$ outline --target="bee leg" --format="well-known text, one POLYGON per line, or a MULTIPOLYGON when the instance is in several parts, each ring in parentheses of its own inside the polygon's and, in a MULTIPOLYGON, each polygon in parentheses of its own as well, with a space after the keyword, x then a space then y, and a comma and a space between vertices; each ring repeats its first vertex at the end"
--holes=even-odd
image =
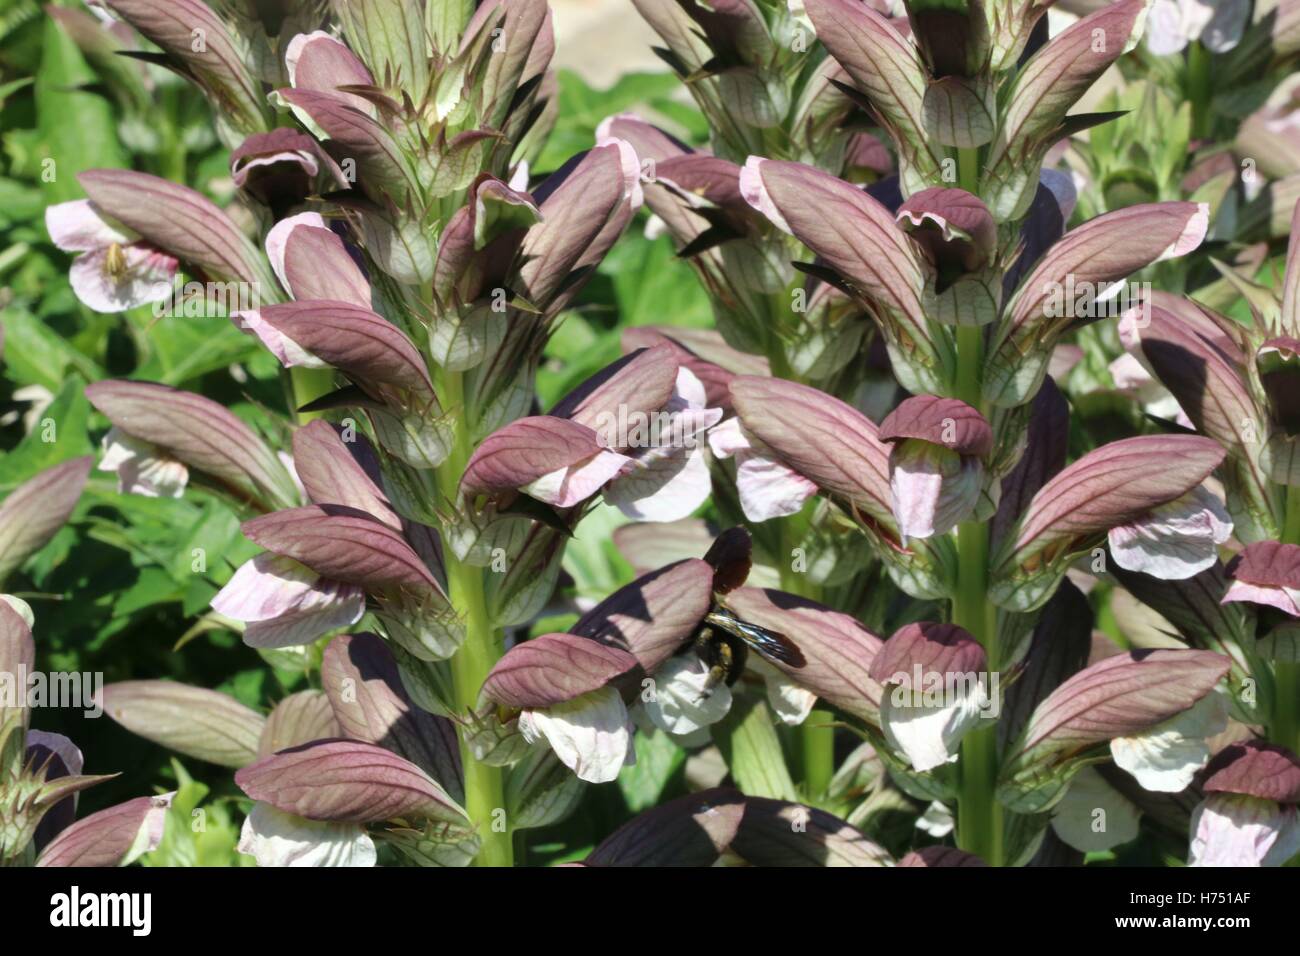
POLYGON ((706 626, 701 628, 692 642, 692 646, 698 658, 708 669, 708 674, 700 695, 701 700, 707 699, 711 696, 713 688, 722 680, 723 676, 718 655, 720 644, 714 629, 706 626))
POLYGON ((701 692, 701 699, 708 699, 712 694, 714 689, 725 681, 727 677, 727 670, 725 666, 720 663, 710 665, 704 686, 701 692))
POLYGON ((730 642, 724 640, 714 644, 713 649, 712 660, 707 662, 710 666, 702 696, 707 698, 718 685, 724 683, 730 684, 732 680, 731 676, 734 668, 734 653, 730 642))

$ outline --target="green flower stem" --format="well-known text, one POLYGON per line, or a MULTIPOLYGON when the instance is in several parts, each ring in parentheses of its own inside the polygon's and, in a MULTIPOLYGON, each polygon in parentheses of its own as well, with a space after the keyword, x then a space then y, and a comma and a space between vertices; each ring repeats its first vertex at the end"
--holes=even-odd
MULTIPOLYGON (((957 825, 957 840, 960 847, 979 856, 991 866, 1002 866, 1002 812, 995 795, 999 760, 996 726, 991 724, 969 731, 962 743, 958 768, 959 787, 957 825)), ((953 605, 953 621, 971 633, 985 649, 988 657, 987 669, 991 673, 998 670, 996 638, 996 611, 987 596, 989 529, 985 522, 965 522, 958 526, 958 590, 953 605)))
MULTIPOLYGON (((1272 716, 1269 726, 1269 737, 1274 743, 1288 748, 1295 752, 1300 752, 1300 665, 1291 662, 1274 661, 1274 703, 1272 716)), ((1288 486, 1286 498, 1286 519, 1282 540, 1287 543, 1300 544, 1300 486, 1288 486)))
POLYGON ((835 719, 831 711, 815 707, 809 714, 799 729, 802 758, 802 778, 808 800, 815 802, 826 793, 834 773, 834 729, 831 725, 835 719))
MULTIPOLYGON (((958 769, 957 843, 961 848, 978 856, 991 866, 1003 865, 1003 813, 995 795, 999 761, 996 726, 990 725, 975 728, 962 741, 958 769)), ((996 611, 988 598, 989 526, 985 522, 962 522, 957 529, 958 570, 957 592, 952 607, 953 622, 967 630, 985 648, 989 673, 998 671, 996 611)), ((959 326, 956 331, 957 360, 956 397, 987 414, 980 390, 984 357, 984 329, 974 326, 959 326)), ((959 149, 958 168, 961 188, 978 195, 979 181, 979 149, 959 149)))
MULTIPOLYGON (((503 634, 492 626, 485 595, 484 569, 459 562, 449 550, 443 550, 451 604, 465 622, 466 633, 464 642, 451 659, 455 712, 462 714, 475 709, 483 682, 503 653, 503 634)), ((474 864, 482 866, 511 866, 513 861, 512 840, 508 825, 500 833, 492 827, 505 807, 503 770, 477 761, 462 739, 461 752, 464 775, 466 811, 478 829, 483 844, 474 864)), ((464 408, 464 381, 461 372, 444 372, 439 375, 440 395, 444 407, 453 414, 456 424, 454 443, 448 458, 438 469, 438 484, 445 508, 456 501, 458 485, 474 448, 464 408)))

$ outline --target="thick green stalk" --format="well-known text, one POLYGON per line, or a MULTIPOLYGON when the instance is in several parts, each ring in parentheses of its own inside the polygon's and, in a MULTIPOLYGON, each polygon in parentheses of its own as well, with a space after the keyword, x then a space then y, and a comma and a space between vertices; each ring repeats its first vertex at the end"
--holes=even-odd
MULTIPOLYGON (((462 563, 449 551, 444 551, 450 601, 465 623, 465 640, 451 660, 456 713, 463 713, 475 709, 483 682, 503 652, 503 635, 492 626, 485 595, 484 569, 462 563)), ((477 761, 462 740, 461 750, 465 789, 466 811, 478 829, 483 845, 474 863, 481 866, 512 866, 513 849, 509 823, 503 813, 505 807, 503 770, 477 761), (493 830, 498 821, 506 821, 502 830, 493 830)), ((440 394, 444 408, 452 413, 456 422, 454 445, 447 459, 438 469, 438 481, 440 492, 447 507, 456 500, 457 488, 474 447, 465 414, 463 374, 457 372, 443 372, 440 376, 440 394)))
MULTIPOLYGON (((1300 753, 1300 665, 1283 661, 1274 661, 1274 704, 1269 727, 1269 737, 1273 742, 1300 753)), ((1288 486, 1286 500, 1286 518, 1282 539, 1285 543, 1300 544, 1300 486, 1288 486)))
MULTIPOLYGON (((999 762, 996 726, 973 729, 963 740, 958 767, 959 786, 957 824, 957 843, 992 866, 1002 866, 1002 812, 995 793, 999 762)), ((989 673, 998 671, 996 612, 988 598, 989 527, 985 522, 970 521, 961 523, 957 531, 958 565, 957 593, 952 605, 952 621, 967 630, 985 648, 989 673)), ((987 414, 980 390, 984 357, 983 328, 962 325, 956 329, 957 358, 956 397, 987 414)), ((968 192, 978 194, 979 154, 977 149, 958 150, 959 185, 968 192)))
MULTIPOLYGON (((996 725, 972 729, 963 740, 958 768, 959 786, 957 825, 957 839, 960 847, 979 856, 992 866, 1002 865, 1002 812, 995 795, 999 761, 996 725)), ((986 523, 971 521, 958 526, 958 590, 953 605, 953 621, 971 633, 985 649, 988 657, 987 670, 991 673, 998 671, 996 636, 996 611, 987 596, 989 529, 986 523)))
POLYGON ((804 787, 809 799, 814 801, 826 793, 834 772, 834 729, 831 725, 835 719, 831 711, 818 708, 811 711, 799 729, 802 758, 802 776, 804 787))

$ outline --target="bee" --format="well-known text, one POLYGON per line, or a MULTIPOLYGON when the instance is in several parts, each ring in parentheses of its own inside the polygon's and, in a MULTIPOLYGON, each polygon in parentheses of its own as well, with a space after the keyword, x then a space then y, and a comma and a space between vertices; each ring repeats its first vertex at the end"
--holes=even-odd
POLYGON ((103 269, 106 277, 114 283, 119 283, 126 277, 128 266, 122 247, 117 243, 111 243, 107 250, 103 269))
POLYGON ((722 532, 715 540, 703 558, 714 570, 712 605, 699 626, 682 647, 691 648, 708 670, 703 693, 706 698, 719 683, 734 684, 744 670, 750 648, 770 662, 794 668, 803 668, 807 662, 799 648, 785 635, 741 619, 725 602, 725 595, 744 584, 752 567, 752 540, 745 528, 735 527, 722 532))
POLYGON ((741 619, 715 596, 714 604, 689 642, 700 659, 709 669, 704 690, 705 697, 720 683, 734 684, 744 669, 750 648, 767 661, 801 669, 806 663, 803 653, 789 638, 782 634, 741 619))

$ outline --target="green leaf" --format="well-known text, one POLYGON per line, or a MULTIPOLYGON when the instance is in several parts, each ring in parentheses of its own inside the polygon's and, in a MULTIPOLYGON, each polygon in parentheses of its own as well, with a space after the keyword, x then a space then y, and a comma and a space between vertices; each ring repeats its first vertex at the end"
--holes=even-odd
POLYGON ((149 359, 137 368, 136 377, 175 386, 242 361, 254 354, 260 347, 255 339, 242 333, 225 317, 164 316, 156 319, 148 309, 133 311, 133 324, 140 327, 153 351, 149 359))
POLYGON ((637 813, 652 807, 660 801, 670 780, 685 763, 686 753, 668 734, 658 728, 653 728, 649 731, 642 730, 634 736, 636 763, 621 770, 618 779, 618 784, 630 810, 637 813))
POLYGON ((747 795, 790 801, 797 800, 796 789, 787 767, 769 709, 763 700, 738 694, 728 714, 712 728, 715 742, 721 751, 736 785, 747 795))
POLYGON ((89 404, 84 395, 84 382, 76 375, 66 381, 50 405, 44 410, 32 431, 10 452, 0 460, 1 467, 0 490, 9 490, 47 468, 72 458, 88 454, 92 449, 88 434, 89 404))
POLYGON ((136 582, 118 595, 114 607, 114 616, 125 616, 157 604, 172 602, 180 599, 181 593, 176 583, 163 569, 155 567, 146 567, 141 570, 136 582))
POLYGON ((81 88, 96 81, 96 77, 73 42, 52 19, 47 19, 43 35, 43 53, 35 87, 36 108, 43 158, 54 162, 43 171, 42 180, 49 202, 59 202, 82 198, 83 194, 76 175, 91 168, 126 168, 130 163, 117 139, 112 104, 101 95, 81 88))
POLYGON ((39 384, 54 392, 58 391, 65 381, 69 369, 74 369, 90 381, 104 377, 104 372, 98 365, 76 350, 46 324, 21 307, 13 306, 4 310, 0 317, 5 333, 4 361, 5 377, 18 384, 39 384))
POLYGON ((659 106, 670 101, 680 88, 679 79, 668 73, 634 73, 621 77, 609 90, 599 90, 589 86, 578 74, 562 69, 559 73, 559 106, 556 124, 536 164, 538 171, 549 171, 557 168, 573 154, 593 147, 596 127, 606 117, 629 110, 636 106, 659 106))

